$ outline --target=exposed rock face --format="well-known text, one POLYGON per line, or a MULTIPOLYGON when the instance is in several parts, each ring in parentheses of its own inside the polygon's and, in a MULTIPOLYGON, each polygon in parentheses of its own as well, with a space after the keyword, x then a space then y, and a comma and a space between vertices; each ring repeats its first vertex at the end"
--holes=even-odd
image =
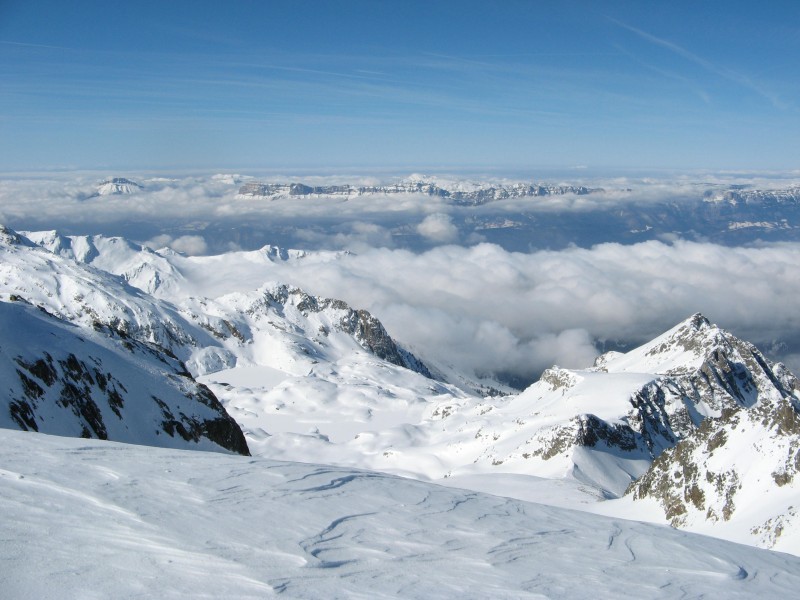
MULTIPOLYGON (((745 504, 778 497, 779 488, 796 489, 796 477, 800 470, 800 419, 796 396, 778 399, 764 398, 752 407, 725 410, 720 417, 706 419, 694 434, 660 455, 643 477, 631 485, 628 492, 636 501, 647 498, 655 500, 662 506, 666 518, 676 527, 695 524, 701 521, 728 521, 735 517, 740 495, 745 504)), ((776 525, 752 525, 752 533, 776 541, 781 534, 776 525)), ((789 505, 779 521, 784 522, 791 514, 789 505)))
POLYGON ((248 183, 240 187, 239 195, 249 197, 306 196, 312 195, 325 196, 356 196, 370 194, 422 194, 449 199, 455 204, 476 205, 507 198, 548 196, 569 194, 583 195, 602 190, 589 188, 582 186, 563 185, 559 186, 536 184, 518 184, 510 186, 487 186, 467 191, 446 189, 433 183, 422 181, 410 181, 397 184, 381 186, 356 186, 344 185, 322 186, 309 186, 298 183, 282 184, 248 183))
POLYGON ((671 394, 683 403, 684 409, 673 403, 673 409, 666 411, 676 443, 659 453, 646 473, 629 487, 627 494, 635 500, 649 499, 658 502, 668 522, 677 527, 697 526, 705 522, 738 521, 748 527, 761 544, 771 548, 777 542, 783 529, 796 521, 793 492, 800 466, 800 399, 797 379, 780 364, 771 365, 755 347, 732 336, 695 316, 689 326, 672 337, 673 345, 703 356, 703 361, 688 368, 677 366, 670 370, 671 394), (761 502, 768 517, 763 523, 749 522, 748 509, 761 502))
MULTIPOLYGON (((787 371, 777 368, 775 388, 782 393, 759 393, 754 402, 739 402, 723 409, 719 416, 709 417, 691 434, 658 456, 646 474, 631 485, 627 493, 636 500, 648 498, 655 500, 663 507, 665 518, 677 527, 695 524, 701 521, 729 521, 734 517, 739 497, 743 495, 745 503, 752 503, 754 499, 776 497, 775 488, 796 486, 795 476, 800 472, 800 405, 798 401, 796 383, 787 371)), ((780 534, 775 523, 753 526, 753 532, 774 543, 780 534)), ((780 521, 784 526, 789 506, 780 521)))
POLYGON ((377 356, 391 363, 408 368, 430 378, 433 377, 426 366, 412 354, 400 348, 389 335, 379 320, 365 310, 356 310, 346 307, 346 314, 340 321, 343 330, 354 335, 359 342, 377 356))
POLYGON ((241 430, 210 390, 194 381, 181 362, 158 347, 131 339, 120 332, 99 324, 92 330, 82 330, 19 300, 11 303, 0 302, 0 372, 7 387, 0 395, 0 406, 6 405, 5 417, 0 416, 0 426, 53 434, 103 439, 148 445, 182 448, 221 449, 248 455, 248 448, 241 430))

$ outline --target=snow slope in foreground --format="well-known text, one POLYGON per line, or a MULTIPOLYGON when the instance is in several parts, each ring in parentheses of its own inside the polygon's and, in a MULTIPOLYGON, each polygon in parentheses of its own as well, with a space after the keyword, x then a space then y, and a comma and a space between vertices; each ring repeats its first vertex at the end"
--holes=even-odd
POLYGON ((800 559, 656 526, 612 519, 352 469, 136 446, 0 430, 0 510, 1 514, 0 588, 6 598, 145 597, 174 598, 261 598, 284 592, 291 598, 586 598, 757 597, 790 597, 800 588, 800 559))

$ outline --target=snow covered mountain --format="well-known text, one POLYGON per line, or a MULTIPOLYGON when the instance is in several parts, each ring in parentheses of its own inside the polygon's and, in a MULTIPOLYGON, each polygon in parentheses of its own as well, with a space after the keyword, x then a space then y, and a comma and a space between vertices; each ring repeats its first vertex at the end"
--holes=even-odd
POLYGON ((336 467, 153 448, 1 430, 0 509, 3 515, 0 584, 4 597, 46 599, 88 597, 121 598, 260 598, 281 594, 293 598, 587 598, 677 598, 681 597, 790 598, 800 589, 800 559, 667 528, 490 496, 377 473, 336 467))
POLYGON ((90 197, 114 195, 128 195, 136 193, 144 189, 141 185, 129 179, 120 177, 114 177, 101 183, 94 194, 90 197))
POLYGON ((709 191, 704 198, 706 202, 728 204, 732 206, 736 206, 740 204, 751 205, 773 206, 778 204, 787 205, 795 205, 800 204, 800 187, 789 187, 791 188, 769 190, 751 189, 736 187, 730 189, 714 191, 709 191))
POLYGON ((781 365, 773 366, 754 348, 709 323, 702 315, 695 315, 655 340, 626 354, 613 353, 600 356, 594 368, 586 370, 547 369, 541 379, 520 394, 503 399, 488 399, 481 404, 441 405, 430 415, 455 434, 450 441, 475 465, 491 465, 498 470, 552 477, 572 476, 614 495, 622 495, 630 483, 645 473, 653 459, 685 437, 693 435, 708 417, 718 418, 727 410, 752 407, 760 401, 778 401, 796 398, 797 382, 781 365))
MULTIPOLYGON (((335 385, 338 390, 373 385, 379 390, 382 371, 396 367, 400 372, 411 369, 416 387, 430 394, 430 373, 424 364, 394 342, 380 322, 364 310, 354 310, 341 301, 311 296, 296 288, 279 284, 267 284, 252 292, 236 292, 213 299, 187 295, 179 304, 155 298, 128 284, 123 278, 90 265, 98 264, 123 273, 133 268, 131 280, 160 289, 144 276, 142 265, 152 265, 151 277, 167 272, 176 282, 183 276, 158 254, 120 239, 64 238, 53 233, 30 236, 48 243, 58 255, 7 228, 0 230, 0 300, 23 302, 42 308, 57 318, 77 325, 88 334, 124 339, 123 345, 148 348, 174 362, 174 375, 188 374, 172 356, 184 361, 192 375, 226 371, 236 366, 257 368, 289 378, 311 378, 317 384, 335 385), (343 379, 336 365, 344 361, 361 360, 367 355, 377 368, 343 379), (89 266, 75 260, 89 261, 89 266)), ((26 425, 36 430, 40 422, 31 417, 26 425)), ((99 426, 88 433, 102 437, 103 428, 99 426)), ((26 360, 26 364, 38 364, 39 355, 26 360)), ((275 252, 267 252, 265 260, 275 260, 275 252)), ((6 423, 20 427, 20 418, 6 423)), ((20 392, 9 396, 9 402, 16 401, 20 392)), ((26 404, 25 414, 36 408, 26 404)), ((103 393, 92 388, 91 395, 103 393)))
MULTIPOLYGON (((194 374, 233 366, 239 358, 258 364, 270 356, 257 353, 264 339, 281 338, 286 354, 272 353, 273 359, 311 365, 322 357, 335 360, 331 348, 342 352, 365 350, 389 362, 431 376, 426 366, 409 352, 397 346, 377 319, 364 310, 354 310, 341 301, 311 296, 296 288, 280 284, 264 284, 259 290, 226 294, 215 299, 186 295, 180 290, 186 278, 165 256, 119 238, 61 236, 55 232, 31 233, 29 238, 4 228, 0 246, 4 259, 0 272, 6 275, 2 292, 15 294, 65 319, 89 326, 98 321, 123 331, 134 338, 158 344, 184 360, 194 374), (146 294, 146 289, 169 296, 174 301, 168 302, 146 294)), ((256 255, 264 261, 281 260, 279 250, 269 247, 256 255)))
POLYGON ((755 348, 701 321, 698 334, 679 341, 688 352, 699 342, 706 348, 707 357, 694 372, 680 373, 682 400, 687 410, 682 419, 691 421, 694 429, 676 444, 659 455, 645 475, 631 485, 628 493, 634 500, 654 500, 664 517, 675 526, 704 530, 706 524, 718 524, 714 529, 730 531, 732 536, 753 536, 765 547, 779 547, 785 543, 797 543, 792 524, 797 522, 798 512, 795 506, 800 486, 794 477, 800 472, 800 387, 796 378, 781 365, 770 365, 755 348), (791 542, 779 538, 786 531, 791 542))

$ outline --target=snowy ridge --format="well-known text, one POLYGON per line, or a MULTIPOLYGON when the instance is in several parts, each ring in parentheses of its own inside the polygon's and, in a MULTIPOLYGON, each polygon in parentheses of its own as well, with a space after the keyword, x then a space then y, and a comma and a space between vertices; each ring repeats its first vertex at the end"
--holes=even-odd
POLYGON ((743 598, 792 597, 800 586, 800 559, 660 527, 517 501, 359 470, 51 437, 22 432, 0 431, 3 465, 0 475, 0 508, 4 516, 4 542, 0 547, 0 586, 11 597, 60 598, 93 595, 118 598, 146 597, 200 597, 253 598, 282 593, 293 598, 575 598, 617 598, 621 595, 646 598, 709 597, 743 598))
POLYGON ((105 439, 155 446, 212 450, 226 450, 249 454, 243 434, 210 390, 194 381, 180 362, 157 347, 134 341, 124 334, 98 325, 92 330, 82 329, 58 319, 21 301, 0 303, 0 376, 5 388, 0 400, 0 427, 29 430, 68 436, 105 439))
POLYGON ((89 264, 98 269, 121 276, 131 285, 153 295, 157 293, 161 296, 174 292, 180 284, 182 276, 168 258, 157 253, 148 248, 119 237, 95 236, 65 236, 55 231, 43 231, 41 232, 22 232, 23 235, 38 245, 57 255, 85 264, 89 264))
POLYGON ((25 237, 5 229, 6 234, 0 237, 0 299, 7 299, 13 294, 65 320, 90 328, 97 322, 107 325, 138 340, 156 344, 173 353, 183 360, 190 358, 193 348, 217 343, 208 333, 186 321, 172 305, 155 300, 141 290, 130 285, 122 278, 105 271, 82 265, 69 258, 56 255, 35 244, 25 237))
POLYGON ((733 189, 717 192, 709 192, 705 198, 706 202, 722 204, 721 203, 737 206, 738 204, 753 205, 800 204, 800 187, 790 187, 790 188, 774 190, 744 189, 733 189))

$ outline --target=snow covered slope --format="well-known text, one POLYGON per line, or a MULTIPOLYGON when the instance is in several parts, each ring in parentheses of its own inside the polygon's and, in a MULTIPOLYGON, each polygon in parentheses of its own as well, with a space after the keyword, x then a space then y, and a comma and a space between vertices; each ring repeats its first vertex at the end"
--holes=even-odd
POLYGON ((182 276, 167 258, 146 247, 131 242, 123 238, 98 235, 94 236, 64 236, 55 230, 36 232, 19 232, 25 237, 55 254, 123 277, 129 284, 153 295, 160 290, 162 294, 178 287, 182 276))
POLYGON ((45 436, 40 434, 0 430, 0 508, 3 518, 0 552, 0 588, 8 598, 261 598, 279 594, 294 598, 586 598, 793 597, 800 588, 800 559, 660 527, 468 492, 366 471, 45 436))
POLYGON ((106 439, 155 446, 239 452, 249 454, 245 439, 240 429, 210 390, 194 381, 180 362, 157 347, 130 339, 124 334, 98 324, 93 330, 82 329, 22 302, 0 302, 0 379, 4 383, 0 398, 0 427, 23 429, 68 436, 106 439))

